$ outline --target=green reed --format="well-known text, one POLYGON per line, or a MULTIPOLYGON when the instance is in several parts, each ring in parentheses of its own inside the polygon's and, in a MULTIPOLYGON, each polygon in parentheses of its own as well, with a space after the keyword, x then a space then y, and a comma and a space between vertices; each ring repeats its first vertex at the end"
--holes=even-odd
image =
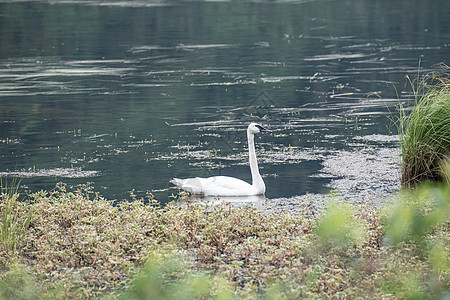
POLYGON ((419 182, 428 181, 444 181, 443 168, 444 163, 450 161, 450 81, 447 74, 431 74, 411 82, 411 86, 418 85, 413 89, 416 96, 415 104, 410 114, 406 115, 402 112, 400 117, 401 119, 399 131, 400 133, 400 142, 402 153, 402 175, 401 180, 402 186, 413 187, 419 182))
POLYGON ((27 213, 24 213, 25 207, 19 200, 19 191, 18 193, 19 184, 14 182, 8 186, 8 182, 4 181, 0 179, 0 247, 4 250, 10 250, 14 251, 19 249, 24 239, 28 226, 30 222, 31 214, 27 213))

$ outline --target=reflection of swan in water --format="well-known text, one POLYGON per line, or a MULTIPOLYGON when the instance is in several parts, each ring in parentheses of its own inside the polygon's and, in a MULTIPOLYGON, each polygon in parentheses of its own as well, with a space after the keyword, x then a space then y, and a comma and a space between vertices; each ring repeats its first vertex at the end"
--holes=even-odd
POLYGON ((191 201, 199 201, 207 203, 214 205, 219 205, 225 202, 234 206, 241 207, 247 205, 251 205, 255 207, 261 206, 265 201, 266 199, 264 195, 239 196, 213 196, 193 195, 189 195, 186 200, 191 201))
POLYGON ((207 178, 195 178, 181 179, 175 178, 171 180, 171 183, 182 189, 194 194, 199 194, 207 196, 243 196, 264 195, 265 191, 265 185, 258 168, 256 157, 254 142, 254 136, 256 133, 269 131, 257 123, 251 123, 247 129, 247 133, 249 153, 249 160, 252 177, 252 185, 246 182, 232 177, 224 176, 215 176, 207 178))

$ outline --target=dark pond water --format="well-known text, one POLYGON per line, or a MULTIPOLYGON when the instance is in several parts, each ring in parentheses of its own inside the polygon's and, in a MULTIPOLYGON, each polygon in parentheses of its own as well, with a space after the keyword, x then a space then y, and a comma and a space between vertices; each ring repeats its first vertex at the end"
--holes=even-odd
POLYGON ((390 118, 396 116, 398 103, 406 105, 412 94, 404 77, 431 70, 435 63, 450 61, 450 1, 375 1, 371 0, 327 1, 109 1, 0 1, 0 177, 22 177, 22 185, 32 190, 51 189, 59 180, 72 184, 92 182, 97 191, 109 199, 128 199, 133 188, 139 196, 151 191, 164 202, 173 191, 168 188, 171 177, 228 175, 251 180, 247 163, 245 128, 250 121, 257 121, 272 127, 272 134, 257 137, 256 144, 261 172, 265 178, 268 198, 290 197, 312 193, 327 193, 331 188, 356 197, 369 197, 397 189, 399 155, 396 146, 396 129, 390 118))

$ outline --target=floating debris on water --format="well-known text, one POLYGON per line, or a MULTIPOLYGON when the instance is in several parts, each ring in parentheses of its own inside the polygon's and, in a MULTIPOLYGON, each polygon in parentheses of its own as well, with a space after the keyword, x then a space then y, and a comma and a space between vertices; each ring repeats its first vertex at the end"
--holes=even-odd
POLYGON ((83 178, 99 176, 99 172, 94 170, 88 171, 84 171, 74 168, 57 168, 53 169, 30 170, 26 171, 16 171, 0 172, 0 177, 17 177, 22 178, 43 177, 52 177, 75 178, 83 178))
POLYGON ((340 151, 325 157, 322 168, 319 172, 311 177, 330 178, 332 179, 328 186, 338 195, 350 200, 357 201, 372 199, 377 199, 382 200, 388 198, 389 194, 392 194, 400 189, 400 174, 401 156, 399 148, 367 147, 368 148, 357 149, 349 151, 340 151))

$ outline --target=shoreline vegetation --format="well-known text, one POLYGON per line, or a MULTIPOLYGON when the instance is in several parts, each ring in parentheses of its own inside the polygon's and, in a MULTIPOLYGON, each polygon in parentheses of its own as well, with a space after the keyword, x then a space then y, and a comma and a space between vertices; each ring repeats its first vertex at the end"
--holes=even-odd
MULTIPOLYGON (((298 214, 280 211, 268 214, 249 207, 235 208, 225 204, 221 205, 184 201, 184 195, 179 195, 179 199, 162 207, 149 194, 149 198, 116 204, 98 196, 87 184, 72 190, 61 182, 53 190, 20 196, 16 186, 7 186, 3 183, 1 196, 0 299, 84 299, 88 298, 125 299, 296 299, 301 298, 438 299, 450 293, 449 229, 450 189, 448 184, 418 186, 415 190, 403 190, 390 205, 381 210, 366 206, 353 206, 330 196, 329 206, 321 213, 305 210, 298 214)), ((445 176, 450 180, 450 166, 445 176)))

